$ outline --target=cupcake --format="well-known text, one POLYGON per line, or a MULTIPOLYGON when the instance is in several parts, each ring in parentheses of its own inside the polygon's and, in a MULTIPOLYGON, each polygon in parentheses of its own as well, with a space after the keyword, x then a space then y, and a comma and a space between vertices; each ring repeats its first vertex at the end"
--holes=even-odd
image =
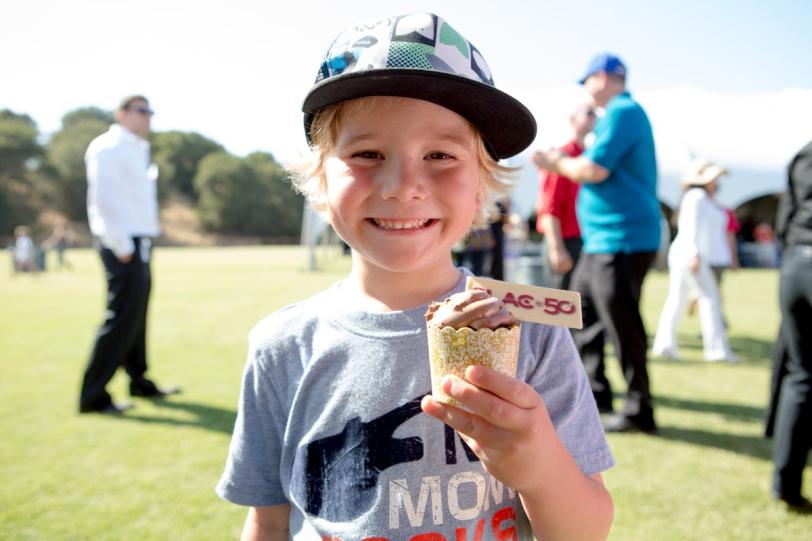
POLYGON ((437 400, 455 406, 459 403, 441 391, 440 383, 444 375, 453 374, 462 377, 466 367, 470 365, 482 365, 515 378, 519 347, 520 325, 499 299, 491 296, 484 289, 476 288, 454 294, 443 301, 431 303, 425 315, 427 324, 429 355, 431 366, 432 395, 437 400))

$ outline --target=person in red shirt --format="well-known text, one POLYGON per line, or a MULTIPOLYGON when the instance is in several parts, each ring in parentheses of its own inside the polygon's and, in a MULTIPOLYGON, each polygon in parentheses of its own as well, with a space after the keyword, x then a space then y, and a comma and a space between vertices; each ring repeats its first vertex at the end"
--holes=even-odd
MULTIPOLYGON (((536 230, 544 235, 547 252, 548 265, 552 273, 550 287, 561 289, 569 289, 571 274, 580 253, 582 245, 581 234, 576 215, 575 204, 579 189, 579 185, 568 178, 539 167, 540 190, 536 208, 537 214, 536 230)), ((570 157, 578 157, 584 151, 584 139, 593 129, 596 119, 596 115, 593 105, 583 103, 570 117, 570 122, 574 137, 559 150, 570 157)))

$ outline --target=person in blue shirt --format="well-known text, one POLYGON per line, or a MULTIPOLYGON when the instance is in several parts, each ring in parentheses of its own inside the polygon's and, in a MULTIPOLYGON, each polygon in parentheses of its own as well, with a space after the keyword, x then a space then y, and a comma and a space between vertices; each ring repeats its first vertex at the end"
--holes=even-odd
POLYGON ((562 175, 582 184, 576 208, 584 242, 583 250, 574 272, 571 288, 582 294, 584 328, 574 333, 599 409, 608 414, 613 412, 612 391, 604 369, 604 335, 608 336, 620 361, 627 384, 625 402, 620 414, 604 416, 604 429, 609 432, 641 431, 651 433, 656 431, 647 367, 647 338, 639 307, 641 290, 645 276, 653 261, 660 242, 660 208, 656 193, 657 171, 653 133, 646 113, 626 89, 627 66, 614 54, 602 53, 593 58, 580 83, 598 106, 604 108, 604 114, 595 127, 595 141, 580 157, 568 157, 556 150, 534 152, 533 159, 536 166, 562 175))

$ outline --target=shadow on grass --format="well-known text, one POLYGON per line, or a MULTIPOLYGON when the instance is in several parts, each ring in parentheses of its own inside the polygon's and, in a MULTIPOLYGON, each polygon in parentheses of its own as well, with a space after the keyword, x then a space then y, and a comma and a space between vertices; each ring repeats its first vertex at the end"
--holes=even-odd
MULTIPOLYGON (((759 435, 755 436, 738 434, 721 431, 715 431, 692 428, 668 426, 660 425, 657 436, 666 439, 706 447, 716 448, 765 460, 771 460, 772 442, 759 435)), ((702 401, 658 395, 655 399, 655 406, 695 412, 720 415, 730 421, 762 424, 766 409, 747 405, 702 401)))
MULTIPOLYGON (((735 355, 742 361, 751 362, 760 362, 769 361, 772 357, 775 344, 775 340, 762 340, 747 336, 731 335, 729 339, 730 346, 735 355)), ((701 359, 703 347, 701 336, 680 334, 678 338, 679 349, 694 350, 698 351, 701 359)))
POLYGON ((718 432, 671 426, 660 426, 656 436, 669 440, 678 441, 700 446, 724 450, 764 460, 771 460, 772 442, 762 437, 718 432))
POLYGON ((236 417, 236 411, 189 402, 167 399, 169 400, 155 400, 151 402, 157 407, 175 411, 186 412, 193 415, 194 419, 185 419, 170 417, 141 415, 128 412, 120 418, 127 420, 132 420, 150 424, 161 424, 181 426, 195 426, 231 435, 236 417))
POLYGON ((655 406, 692 411, 702 413, 713 413, 721 415, 731 420, 736 420, 744 422, 762 422, 766 413, 766 408, 761 408, 747 405, 701 401, 658 395, 655 398, 655 406))

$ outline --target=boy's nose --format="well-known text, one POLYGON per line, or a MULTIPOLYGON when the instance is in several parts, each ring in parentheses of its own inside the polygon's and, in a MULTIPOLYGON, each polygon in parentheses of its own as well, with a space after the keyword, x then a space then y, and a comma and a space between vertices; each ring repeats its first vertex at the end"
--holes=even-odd
POLYGON ((422 160, 406 158, 387 160, 387 166, 380 171, 380 196, 385 199, 395 199, 402 202, 425 199, 427 192, 427 180, 422 169, 422 160))

